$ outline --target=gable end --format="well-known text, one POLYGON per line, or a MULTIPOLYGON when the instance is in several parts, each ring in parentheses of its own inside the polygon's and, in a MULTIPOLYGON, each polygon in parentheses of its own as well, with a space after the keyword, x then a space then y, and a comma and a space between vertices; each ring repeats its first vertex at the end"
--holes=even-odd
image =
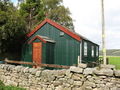
POLYGON ((79 36, 72 32, 68 29, 64 27, 53 21, 47 18, 45 20, 34 29, 28 34, 27 35, 29 38, 31 36, 37 31, 45 24, 48 23, 62 31, 70 36, 78 41, 82 40, 81 39, 80 36, 79 36))

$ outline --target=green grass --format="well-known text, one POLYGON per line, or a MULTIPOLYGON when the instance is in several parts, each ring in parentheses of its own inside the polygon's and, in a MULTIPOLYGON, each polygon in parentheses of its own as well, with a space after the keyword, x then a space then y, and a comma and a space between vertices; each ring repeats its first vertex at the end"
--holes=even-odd
MULTIPOLYGON (((3 87, 4 89, 2 90, 27 90, 22 88, 11 86, 5 86, 3 87)), ((1 90, 1 89, 0 88, 0 90, 1 90)))
POLYGON ((0 82, 0 90, 26 90, 26 89, 13 86, 5 86, 3 82, 1 80, 0 82))
MULTIPOLYGON (((108 63, 112 65, 115 65, 116 69, 120 69, 120 56, 107 56, 108 60, 109 60, 108 63)), ((100 58, 102 57, 101 55, 100 58)))
POLYGON ((116 69, 120 69, 120 57, 110 56, 108 56, 109 62, 109 64, 115 65, 116 67, 116 69))

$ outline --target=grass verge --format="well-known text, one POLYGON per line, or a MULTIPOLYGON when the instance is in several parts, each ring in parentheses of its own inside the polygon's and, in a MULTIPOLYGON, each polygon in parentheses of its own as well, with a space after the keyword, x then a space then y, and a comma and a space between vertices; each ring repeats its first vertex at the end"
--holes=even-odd
POLYGON ((116 69, 120 69, 120 57, 108 56, 109 62, 109 64, 115 65, 116 67, 116 69))
POLYGON ((0 83, 0 90, 26 90, 26 89, 18 87, 12 86, 5 86, 3 82, 1 80, 0 83))
MULTIPOLYGON (((112 65, 115 65, 116 69, 120 69, 120 57, 118 56, 107 56, 108 60, 108 63, 112 65)), ((100 58, 102 57, 101 55, 100 58)))

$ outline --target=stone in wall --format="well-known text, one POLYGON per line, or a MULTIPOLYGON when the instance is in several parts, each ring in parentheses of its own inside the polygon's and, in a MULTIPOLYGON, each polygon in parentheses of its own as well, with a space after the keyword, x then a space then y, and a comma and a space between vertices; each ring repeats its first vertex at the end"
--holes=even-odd
POLYGON ((76 66, 71 66, 70 69, 71 72, 79 73, 83 73, 83 68, 75 67, 76 66))
POLYGON ((94 70, 96 70, 96 68, 85 68, 83 74, 87 75, 91 74, 89 75, 92 75, 94 70))
POLYGON ((94 72, 93 70, 94 74, 98 75, 102 75, 105 76, 103 75, 108 76, 113 76, 113 73, 114 71, 110 69, 106 68, 103 68, 99 70, 95 69, 94 72))
POLYGON ((115 70, 114 72, 116 77, 120 77, 120 70, 115 70))

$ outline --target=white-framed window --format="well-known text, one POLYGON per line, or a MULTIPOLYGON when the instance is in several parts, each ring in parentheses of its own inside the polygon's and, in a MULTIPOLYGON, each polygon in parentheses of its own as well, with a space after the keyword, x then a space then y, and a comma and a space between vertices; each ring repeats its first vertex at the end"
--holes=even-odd
POLYGON ((96 57, 97 57, 99 53, 99 49, 97 45, 96 47, 96 57))
POLYGON ((94 57, 94 46, 92 46, 92 57, 94 57))
POLYGON ((87 42, 84 42, 84 56, 87 56, 87 42))

